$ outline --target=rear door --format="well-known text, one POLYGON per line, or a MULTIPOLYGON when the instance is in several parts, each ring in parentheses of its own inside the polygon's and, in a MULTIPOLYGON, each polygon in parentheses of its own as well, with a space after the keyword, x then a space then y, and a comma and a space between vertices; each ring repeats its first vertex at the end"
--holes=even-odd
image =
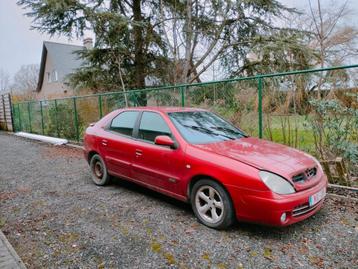
POLYGON ((124 111, 119 114, 111 121, 110 125, 105 128, 99 142, 102 154, 104 157, 107 167, 110 173, 119 176, 127 177, 131 177, 131 168, 133 157, 135 154, 135 141, 133 138, 133 132, 137 119, 139 115, 139 111, 124 111))
POLYGON ((149 185, 178 194, 180 190, 179 189, 180 176, 184 161, 183 157, 183 153, 180 148, 174 149, 169 147, 153 144, 157 135, 168 135, 174 140, 175 140, 169 127, 161 115, 155 112, 143 111, 138 127, 137 140, 135 148, 135 157, 133 161, 133 178, 141 181, 149 185))

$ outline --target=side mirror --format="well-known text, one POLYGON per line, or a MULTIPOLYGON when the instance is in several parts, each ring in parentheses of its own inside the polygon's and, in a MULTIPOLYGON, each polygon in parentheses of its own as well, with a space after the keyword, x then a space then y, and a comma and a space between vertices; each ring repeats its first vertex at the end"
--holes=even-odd
POLYGON ((174 149, 177 147, 176 143, 168 136, 164 135, 160 135, 156 137, 154 143, 157 145, 167 146, 174 149))

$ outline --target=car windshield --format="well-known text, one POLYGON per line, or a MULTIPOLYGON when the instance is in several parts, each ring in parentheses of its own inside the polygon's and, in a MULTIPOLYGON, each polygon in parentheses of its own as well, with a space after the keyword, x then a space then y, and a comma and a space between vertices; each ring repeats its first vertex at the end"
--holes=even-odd
POLYGON ((204 144, 223 141, 239 139, 246 136, 241 130, 226 121, 213 113, 206 111, 187 111, 183 112, 172 112, 168 113, 169 117, 186 141, 192 144, 204 144))

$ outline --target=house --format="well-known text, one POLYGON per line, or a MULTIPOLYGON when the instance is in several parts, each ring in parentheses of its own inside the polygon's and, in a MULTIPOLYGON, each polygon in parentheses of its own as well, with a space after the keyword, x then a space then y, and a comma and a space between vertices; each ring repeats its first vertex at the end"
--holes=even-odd
POLYGON ((68 76, 83 65, 83 60, 78 57, 77 51, 90 48, 92 47, 92 38, 85 38, 83 46, 64 44, 46 41, 43 44, 38 83, 36 91, 36 99, 42 99, 57 98, 75 95, 74 90, 68 85, 68 76))

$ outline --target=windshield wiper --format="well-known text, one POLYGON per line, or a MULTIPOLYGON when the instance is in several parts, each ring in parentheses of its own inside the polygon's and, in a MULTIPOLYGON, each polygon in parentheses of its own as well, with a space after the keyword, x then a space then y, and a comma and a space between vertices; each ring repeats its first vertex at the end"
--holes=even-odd
POLYGON ((223 134, 216 133, 211 130, 204 127, 197 126, 193 125, 182 125, 185 127, 190 128, 192 129, 201 131, 205 133, 217 136, 222 136, 232 140, 235 140, 235 138, 227 135, 223 134))
POLYGON ((231 133, 241 135, 243 137, 248 137, 247 135, 242 132, 238 131, 235 130, 230 128, 224 127, 210 127, 213 129, 218 130, 227 131, 231 133))

